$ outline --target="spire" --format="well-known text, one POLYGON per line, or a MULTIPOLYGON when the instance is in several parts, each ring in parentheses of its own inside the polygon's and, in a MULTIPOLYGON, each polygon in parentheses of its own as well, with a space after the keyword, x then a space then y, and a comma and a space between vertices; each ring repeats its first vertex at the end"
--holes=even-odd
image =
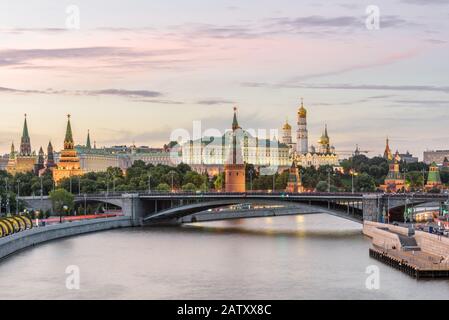
POLYGON ((72 149, 74 148, 74 144, 72 131, 70 119, 70 114, 67 116, 68 118, 66 133, 64 143, 64 149, 72 149))
POLYGON ((27 122, 27 114, 25 114, 24 117, 25 117, 24 121, 23 130, 21 141, 20 150, 20 154, 23 156, 30 156, 31 154, 31 147, 29 134, 27 122))
POLYGON ((235 130, 240 129, 240 127, 237 120, 237 109, 238 108, 234 107, 234 114, 232 126, 232 130, 235 131, 235 130))
POLYGON ((15 157, 15 153, 16 155, 15 149, 14 142, 12 142, 11 147, 11 149, 9 157, 10 159, 14 159, 15 157))
POLYGON ((326 122, 325 127, 325 133, 324 134, 327 139, 328 137, 327 124, 326 122))
POLYGON ((44 164, 45 158, 44 160, 45 156, 42 146, 41 146, 39 150, 38 159, 38 164, 43 166, 44 164))
POLYGON ((55 166, 54 155, 53 147, 51 141, 50 141, 47 148, 47 168, 51 168, 55 166))
POLYGON ((24 117, 25 117, 24 122, 22 138, 25 139, 29 139, 29 135, 27 121, 27 114, 25 114, 24 117))
POLYGON ((91 145, 90 134, 90 130, 88 130, 88 132, 86 146, 87 149, 91 149, 91 145))
POLYGON ((386 140, 386 145, 384 153, 384 158, 388 161, 389 161, 393 160, 393 156, 389 145, 389 139, 387 135, 386 140))

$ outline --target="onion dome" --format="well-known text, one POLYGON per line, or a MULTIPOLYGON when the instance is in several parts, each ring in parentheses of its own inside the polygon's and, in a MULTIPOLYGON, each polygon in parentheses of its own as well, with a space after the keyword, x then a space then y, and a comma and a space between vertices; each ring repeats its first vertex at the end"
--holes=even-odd
POLYGON ((306 118, 307 114, 307 110, 304 107, 303 103, 303 99, 301 97, 301 106, 298 110, 298 116, 301 118, 306 118))
POLYGON ((283 127, 283 130, 291 130, 292 127, 291 126, 288 122, 288 121, 287 119, 283 127))

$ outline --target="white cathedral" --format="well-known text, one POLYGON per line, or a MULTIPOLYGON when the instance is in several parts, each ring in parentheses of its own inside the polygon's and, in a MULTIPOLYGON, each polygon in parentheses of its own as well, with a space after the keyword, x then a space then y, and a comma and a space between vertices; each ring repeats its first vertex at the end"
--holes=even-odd
POLYGON ((301 99, 301 104, 297 114, 297 124, 298 126, 296 138, 296 143, 293 142, 292 137, 292 128, 287 120, 282 129, 282 143, 287 144, 290 148, 291 156, 298 166, 299 165, 305 167, 313 166, 317 168, 323 165, 339 166, 338 157, 333 146, 331 146, 327 130, 327 125, 326 125, 323 133, 318 142, 318 149, 313 145, 309 147, 308 141, 307 118, 307 112, 301 99))

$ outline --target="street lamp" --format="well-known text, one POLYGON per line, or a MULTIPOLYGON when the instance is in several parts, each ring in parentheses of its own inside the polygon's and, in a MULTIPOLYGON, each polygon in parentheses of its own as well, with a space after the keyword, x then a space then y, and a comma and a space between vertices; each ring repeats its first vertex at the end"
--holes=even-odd
POLYGON ((252 179, 253 175, 253 171, 252 168, 249 172, 250 178, 250 190, 252 191, 253 190, 252 179))
POLYGON ((40 180, 40 188, 41 204, 41 211, 43 208, 43 178, 41 175, 40 180))
POLYGON ((173 193, 174 190, 174 173, 172 170, 171 175, 171 189, 173 193))
POLYGON ((5 179, 6 196, 6 206, 7 214, 10 214, 10 206, 9 197, 10 199, 9 194, 9 184, 7 176, 5 179))
POLYGON ((18 190, 16 202, 16 214, 18 214, 19 210, 19 205, 20 189, 20 180, 17 180, 17 190, 18 190))

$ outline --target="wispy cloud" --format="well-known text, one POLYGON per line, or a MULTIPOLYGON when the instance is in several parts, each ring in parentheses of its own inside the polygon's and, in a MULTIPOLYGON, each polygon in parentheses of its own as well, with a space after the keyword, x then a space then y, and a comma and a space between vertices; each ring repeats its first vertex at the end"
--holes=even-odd
POLYGON ((413 4, 420 5, 438 5, 449 4, 447 0, 402 0, 403 3, 413 4))
MULTIPOLYGON (((149 65, 156 66, 159 64, 174 64, 172 56, 186 53, 186 49, 157 49, 151 50, 143 49, 139 50, 127 47, 120 47, 101 46, 97 47, 56 48, 48 49, 14 49, 0 50, 0 67, 37 68, 52 68, 51 64, 55 61, 94 61, 97 67, 106 68, 113 68, 127 66, 136 66, 149 65), (165 61, 167 56, 169 61, 165 61)), ((77 68, 84 66, 78 64, 77 68)), ((180 62, 180 59, 175 62, 180 62)))
POLYGON ((29 90, 10 88, 4 87, 0 87, 0 93, 34 94, 62 95, 77 95, 98 96, 103 95, 124 97, 131 98, 154 98, 158 97, 163 96, 163 93, 157 91, 147 90, 138 90, 116 89, 89 90, 56 90, 51 88, 43 90, 29 90))
POLYGON ((272 88, 292 88, 315 89, 324 89, 347 90, 369 90, 392 91, 423 91, 436 92, 449 93, 449 86, 420 85, 391 85, 359 84, 275 84, 255 82, 246 82, 242 84, 243 86, 257 88, 263 88, 267 87, 272 88))
POLYGON ((203 105, 214 105, 231 104, 235 104, 235 102, 231 100, 221 99, 206 99, 204 100, 200 100, 196 102, 196 104, 203 105))

